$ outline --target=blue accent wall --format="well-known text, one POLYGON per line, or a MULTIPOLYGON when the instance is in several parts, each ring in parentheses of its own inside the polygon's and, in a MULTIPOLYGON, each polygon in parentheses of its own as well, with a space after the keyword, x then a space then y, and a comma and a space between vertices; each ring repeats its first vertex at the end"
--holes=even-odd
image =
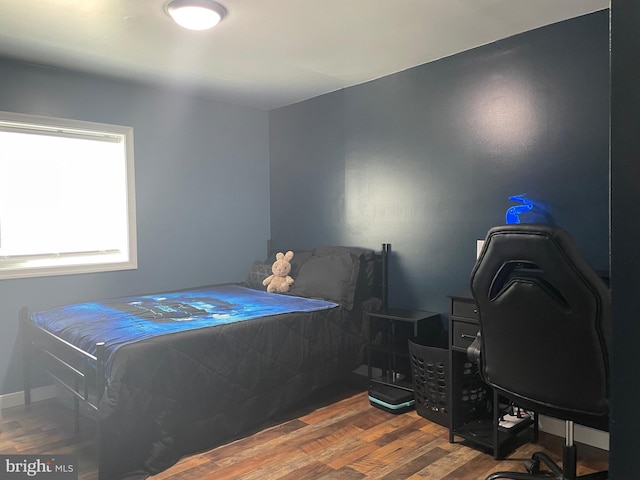
POLYGON ((224 282, 244 280, 255 258, 264 258, 269 234, 268 115, 265 111, 212 101, 189 92, 151 87, 68 71, 0 59, 0 110, 132 126, 134 131, 138 253, 139 269, 128 271, 0 281, 0 393, 22 391, 20 349, 17 338, 19 309, 26 305, 31 311, 74 302, 224 282))
POLYGON ((521 194, 545 204, 556 223, 571 232, 594 269, 609 270, 609 39, 608 11, 602 11, 531 31, 389 76, 269 112, 272 237, 278 245, 309 246, 320 244, 347 244, 378 248, 384 241, 392 244, 389 301, 391 306, 426 309, 447 315, 447 294, 465 291, 476 256, 476 239, 483 239, 489 227, 504 223, 510 196, 521 194))

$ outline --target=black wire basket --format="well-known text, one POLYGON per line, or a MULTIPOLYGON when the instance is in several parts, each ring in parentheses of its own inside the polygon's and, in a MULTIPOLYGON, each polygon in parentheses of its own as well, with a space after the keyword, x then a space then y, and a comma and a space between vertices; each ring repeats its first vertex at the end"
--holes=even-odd
POLYGON ((422 345, 408 340, 416 411, 421 416, 438 424, 448 427, 449 423, 449 414, 447 405, 449 369, 449 353, 447 349, 422 345))

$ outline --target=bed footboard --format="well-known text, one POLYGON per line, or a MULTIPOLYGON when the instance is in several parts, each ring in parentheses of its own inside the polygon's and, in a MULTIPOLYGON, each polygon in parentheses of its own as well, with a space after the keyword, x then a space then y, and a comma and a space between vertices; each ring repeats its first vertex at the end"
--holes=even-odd
POLYGON ((23 366, 24 400, 27 407, 31 404, 32 377, 35 370, 39 370, 45 373, 72 395, 74 404, 75 430, 79 432, 80 414, 80 403, 87 405, 92 412, 97 412, 100 399, 104 391, 105 385, 104 363, 105 351, 104 343, 96 343, 96 356, 84 351, 36 325, 30 319, 27 308, 22 308, 20 312, 20 325, 23 342, 23 366))

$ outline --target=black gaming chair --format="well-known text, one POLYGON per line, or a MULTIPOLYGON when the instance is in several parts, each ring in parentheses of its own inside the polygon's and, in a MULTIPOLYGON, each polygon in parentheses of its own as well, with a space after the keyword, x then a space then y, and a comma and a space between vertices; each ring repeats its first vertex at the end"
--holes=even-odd
POLYGON ((486 382, 502 396, 527 410, 566 421, 566 434, 562 469, 542 452, 536 452, 527 464, 528 473, 500 472, 491 474, 487 480, 502 478, 518 480, 544 479, 573 480, 577 478, 607 479, 608 471, 576 478, 577 454, 573 439, 573 422, 608 431, 610 296, 606 285, 584 260, 568 233, 561 228, 542 225, 519 224, 494 227, 488 232, 484 246, 471 275, 471 292, 478 306, 480 331, 478 338, 480 371, 486 382))

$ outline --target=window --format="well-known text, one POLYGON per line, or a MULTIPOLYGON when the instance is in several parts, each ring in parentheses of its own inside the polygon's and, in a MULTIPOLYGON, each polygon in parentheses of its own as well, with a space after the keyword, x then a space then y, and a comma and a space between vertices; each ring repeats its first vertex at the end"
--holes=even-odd
POLYGON ((0 279, 130 269, 137 268, 133 147, 133 128, 53 118, 0 112, 0 279))

